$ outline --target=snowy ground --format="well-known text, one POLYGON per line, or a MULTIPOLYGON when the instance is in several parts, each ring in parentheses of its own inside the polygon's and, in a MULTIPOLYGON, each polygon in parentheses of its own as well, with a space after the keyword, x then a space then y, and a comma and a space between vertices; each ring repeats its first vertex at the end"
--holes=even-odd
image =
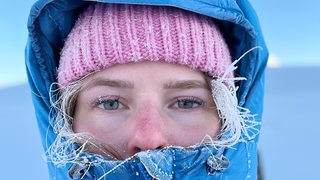
MULTIPOLYGON (((320 68, 282 68, 278 69, 268 69, 266 75, 266 83, 265 104, 263 128, 261 132, 260 149, 264 174, 266 180, 280 180, 284 179, 297 180, 303 179, 314 180, 320 179, 319 169, 320 155, 320 141, 318 137, 320 122, 319 114, 320 112, 319 104, 320 100, 320 68)), ((21 86, 15 87, 0 90, 0 112, 2 125, 0 127, 0 141, 1 145, 0 152, 2 159, 0 165, 1 179, 10 179, 14 180, 23 179, 29 179, 44 180, 48 179, 46 166, 43 160, 43 153, 38 132, 29 90, 26 84, 21 86)))

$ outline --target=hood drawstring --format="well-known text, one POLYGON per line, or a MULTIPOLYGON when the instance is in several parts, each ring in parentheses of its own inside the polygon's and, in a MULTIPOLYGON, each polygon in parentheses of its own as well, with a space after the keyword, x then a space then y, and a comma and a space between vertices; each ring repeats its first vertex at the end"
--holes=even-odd
POLYGON ((220 148, 216 156, 214 155, 209 156, 209 157, 206 162, 207 164, 207 169, 208 175, 214 175, 218 170, 218 172, 222 172, 229 167, 229 161, 223 154, 224 148, 221 149, 220 148))
POLYGON ((82 178, 86 177, 90 180, 96 180, 96 178, 93 174, 92 176, 89 171, 90 169, 93 165, 90 163, 88 158, 86 157, 80 157, 78 161, 73 164, 69 169, 69 177, 73 179, 84 179, 82 178))

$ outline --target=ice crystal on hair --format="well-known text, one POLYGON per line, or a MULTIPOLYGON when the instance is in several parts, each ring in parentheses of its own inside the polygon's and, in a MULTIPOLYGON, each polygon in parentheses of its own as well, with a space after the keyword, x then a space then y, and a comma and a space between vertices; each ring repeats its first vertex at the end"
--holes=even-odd
POLYGON ((212 139, 209 144, 220 147, 230 147, 243 140, 244 141, 251 140, 260 133, 257 127, 260 123, 255 120, 256 114, 252 114, 248 108, 243 107, 239 107, 236 92, 238 88, 234 84, 235 81, 246 80, 244 77, 237 77, 227 78, 229 73, 231 73, 237 68, 236 64, 247 54, 253 50, 262 47, 254 47, 243 54, 239 59, 235 60, 221 77, 212 78, 211 83, 212 95, 216 105, 219 116, 222 122, 221 132, 218 139, 212 139))

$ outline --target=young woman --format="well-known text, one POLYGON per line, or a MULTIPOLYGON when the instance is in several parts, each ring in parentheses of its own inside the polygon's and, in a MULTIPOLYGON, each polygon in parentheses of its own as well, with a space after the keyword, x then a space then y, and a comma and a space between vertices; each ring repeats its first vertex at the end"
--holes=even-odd
POLYGON ((257 179, 257 144, 262 111, 263 79, 267 53, 254 12, 247 1, 236 2, 231 0, 206 2, 190 1, 182 3, 175 1, 105 1, 101 2, 83 1, 39 1, 32 8, 29 21, 29 39, 26 52, 27 68, 40 130, 43 137, 43 142, 47 155, 51 179, 207 179, 257 179))

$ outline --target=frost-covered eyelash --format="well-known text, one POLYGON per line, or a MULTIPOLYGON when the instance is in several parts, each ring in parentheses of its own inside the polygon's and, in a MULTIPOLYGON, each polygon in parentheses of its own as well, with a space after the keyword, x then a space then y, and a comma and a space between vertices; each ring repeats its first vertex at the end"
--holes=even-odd
POLYGON ((176 102, 184 101, 188 100, 186 101, 192 101, 198 104, 200 105, 198 106, 202 106, 206 105, 206 102, 205 101, 193 96, 189 96, 185 97, 178 97, 176 100, 176 102))
POLYGON ((108 100, 119 101, 120 97, 121 96, 99 96, 98 98, 94 99, 91 103, 92 106, 97 106, 108 101, 108 100))

